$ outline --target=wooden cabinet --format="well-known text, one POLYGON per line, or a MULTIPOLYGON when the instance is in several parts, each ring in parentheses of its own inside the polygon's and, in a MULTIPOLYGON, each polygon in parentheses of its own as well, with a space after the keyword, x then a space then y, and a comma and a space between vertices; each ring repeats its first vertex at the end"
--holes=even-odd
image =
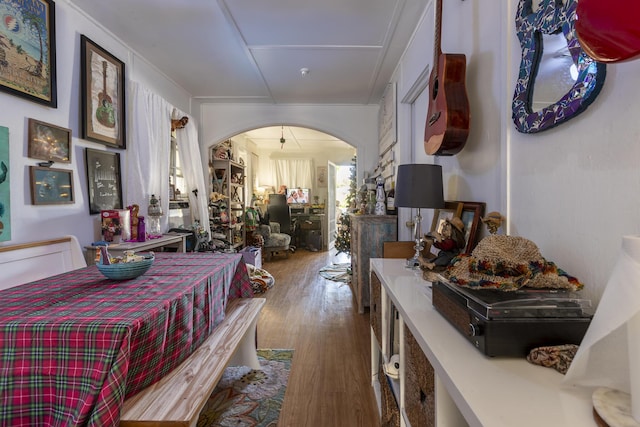
POLYGON ((528 363, 524 357, 486 357, 433 307, 431 283, 423 279, 420 270, 406 269, 404 259, 377 259, 371 261, 372 306, 371 361, 372 383, 385 425, 396 425, 395 409, 399 410, 399 423, 401 427, 412 426, 534 427, 543 426, 597 426, 592 417, 592 389, 566 386, 562 383, 564 376, 555 370, 528 363), (395 354, 399 355, 400 365, 398 379, 392 379, 379 369, 395 354), (387 397, 389 389, 393 394, 394 400, 387 397), (389 405, 397 401, 397 409, 389 405), (390 389, 384 387, 391 383, 390 389))
POLYGON ((397 241, 397 216, 389 215, 366 215, 350 214, 351 234, 351 253, 352 275, 351 284, 354 296, 358 306, 358 313, 364 313, 365 307, 368 307, 370 303, 369 278, 369 259, 382 257, 383 249, 383 242, 388 241, 397 241))
POLYGON ((245 246, 246 233, 245 226, 245 209, 246 205, 245 186, 245 166, 232 160, 213 159, 215 149, 211 152, 210 169, 210 191, 224 196, 225 197, 209 203, 211 232, 213 238, 217 235, 223 235, 233 249, 239 249, 245 246))

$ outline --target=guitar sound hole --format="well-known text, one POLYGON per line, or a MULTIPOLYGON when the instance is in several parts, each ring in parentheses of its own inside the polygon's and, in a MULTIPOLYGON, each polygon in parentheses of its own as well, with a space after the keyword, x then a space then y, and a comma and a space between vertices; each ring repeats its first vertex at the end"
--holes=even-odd
POLYGON ((439 83, 437 79, 433 81, 432 98, 434 101, 437 97, 439 87, 439 83))

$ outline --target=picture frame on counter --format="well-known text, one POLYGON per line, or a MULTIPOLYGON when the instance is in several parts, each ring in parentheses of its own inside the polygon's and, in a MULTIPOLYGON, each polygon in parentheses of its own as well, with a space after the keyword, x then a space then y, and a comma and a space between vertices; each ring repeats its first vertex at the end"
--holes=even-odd
POLYGON ((471 253, 477 244, 477 237, 479 229, 479 225, 484 214, 486 204, 483 202, 474 202, 462 201, 464 202, 459 202, 462 206, 460 217, 465 227, 465 238, 466 244, 465 253, 471 253))
POLYGON ((432 223, 431 227, 431 231, 441 233, 442 229, 445 219, 451 219, 455 217, 460 218, 462 211, 463 206, 460 202, 450 201, 445 201, 445 207, 441 209, 435 209, 432 223))

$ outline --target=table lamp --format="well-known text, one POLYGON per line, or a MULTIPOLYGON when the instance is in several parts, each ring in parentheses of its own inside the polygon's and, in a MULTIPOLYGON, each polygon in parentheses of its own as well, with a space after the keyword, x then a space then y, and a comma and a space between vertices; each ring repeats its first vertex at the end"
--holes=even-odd
POLYGON ((413 257, 407 260, 407 266, 412 268, 418 266, 420 253, 423 248, 421 234, 421 208, 444 208, 442 168, 440 165, 426 164, 408 164, 404 165, 399 165, 396 182, 395 195, 395 206, 400 207, 417 208, 418 210, 414 220, 414 225, 415 253, 413 257))

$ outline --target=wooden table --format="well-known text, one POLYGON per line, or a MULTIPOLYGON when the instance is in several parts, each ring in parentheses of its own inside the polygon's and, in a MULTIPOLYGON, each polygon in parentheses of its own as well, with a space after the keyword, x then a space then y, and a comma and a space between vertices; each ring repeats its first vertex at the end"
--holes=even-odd
POLYGON ((191 254, 159 253, 149 271, 136 279, 116 281, 105 278, 94 265, 0 291, 0 425, 51 425, 84 426, 117 425, 123 400, 161 379, 198 349, 224 319, 227 303, 232 299, 252 297, 251 283, 241 254, 195 253, 191 254))
MULTIPOLYGON (((144 242, 125 242, 112 244, 110 243, 108 247, 109 253, 113 256, 121 256, 126 251, 141 252, 159 248, 170 247, 176 247, 178 252, 186 253, 186 238, 189 234, 177 233, 169 233, 157 238, 149 239, 144 242)), ((95 264, 97 246, 84 246, 87 252, 86 257, 87 265, 91 265, 95 264)))

